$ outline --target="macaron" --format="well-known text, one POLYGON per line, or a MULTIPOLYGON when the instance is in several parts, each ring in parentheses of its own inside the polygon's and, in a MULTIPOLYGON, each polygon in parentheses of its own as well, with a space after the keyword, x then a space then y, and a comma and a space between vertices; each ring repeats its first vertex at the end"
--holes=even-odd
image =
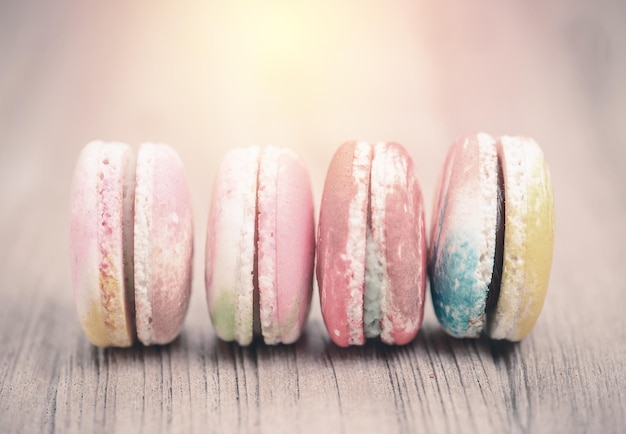
POLYGON ((516 341, 523 339, 533 328, 542 309, 549 281, 554 237, 554 208, 550 174, 541 149, 533 139, 522 137, 502 137, 495 139, 487 134, 481 133, 461 137, 450 147, 441 176, 435 201, 429 251, 429 273, 434 310, 445 331, 456 337, 477 337, 484 334, 493 339, 516 341))
POLYGON ((266 344, 293 343, 300 336, 310 309, 315 246, 313 201, 310 178, 306 168, 295 154, 287 148, 263 147, 236 148, 227 153, 220 166, 213 187, 207 230, 205 279, 208 307, 213 327, 219 338, 226 341, 235 341, 241 345, 249 345, 255 336, 261 336, 266 344))
POLYGON ((316 276, 319 288, 323 319, 331 339, 337 346, 363 345, 368 338, 377 339, 387 344, 406 344, 414 338, 422 324, 426 273, 426 242, 422 193, 416 177, 413 161, 401 145, 394 143, 379 143, 375 145, 354 141, 343 144, 334 155, 327 172, 321 205, 318 232, 316 276))
POLYGON ((171 147, 161 144, 144 144, 139 147, 136 158, 128 144, 96 141, 90 143, 82 150, 75 168, 71 193, 70 228, 70 248, 73 289, 80 322, 88 339, 98 347, 129 347, 138 339, 145 345, 170 343, 179 333, 187 310, 191 286, 193 243, 191 199, 185 172, 179 156, 171 147))

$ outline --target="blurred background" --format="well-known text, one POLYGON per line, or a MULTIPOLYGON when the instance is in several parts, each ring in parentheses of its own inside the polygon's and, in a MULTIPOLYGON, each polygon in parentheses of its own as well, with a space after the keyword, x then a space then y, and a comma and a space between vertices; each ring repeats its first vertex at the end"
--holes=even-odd
MULTIPOLYGON (((317 210, 326 169, 335 149, 345 140, 395 140, 406 146, 415 160, 427 205, 428 219, 436 179, 449 144, 460 134, 473 131, 533 136, 543 147, 552 171, 557 206, 556 275, 571 273, 568 264, 584 264, 586 252, 607 252, 603 265, 610 271, 626 257, 625 248, 610 239, 626 240, 624 234, 606 234, 603 227, 622 227, 611 222, 625 206, 623 172, 626 154, 626 3, 621 1, 519 1, 481 0, 472 2, 409 0, 227 1, 5 1, 0 2, 0 186, 3 242, 17 246, 1 268, 26 273, 50 260, 50 249, 37 250, 38 245, 57 246, 54 267, 67 267, 67 214, 72 168, 83 145, 93 139, 125 141, 135 146, 144 141, 168 142, 178 150, 189 173, 196 216, 196 249, 194 298, 203 298, 204 233, 212 180, 222 156, 229 148, 257 143, 294 147, 311 170, 317 210), (572 219, 567 214, 584 206, 595 210, 572 219), (7 227, 7 221, 22 221, 22 228, 7 227), (591 228, 580 237, 581 226, 591 228)), ((48 288, 69 287, 60 304, 72 312, 69 271, 48 275, 48 288)), ((196 299, 191 306, 203 323, 209 323, 204 303, 196 299)), ((553 298, 566 297, 565 288, 551 292, 553 298)))

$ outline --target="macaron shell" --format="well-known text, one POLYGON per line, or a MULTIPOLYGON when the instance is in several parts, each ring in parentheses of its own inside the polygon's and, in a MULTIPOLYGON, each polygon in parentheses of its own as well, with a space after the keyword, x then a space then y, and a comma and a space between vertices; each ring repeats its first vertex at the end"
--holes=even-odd
POLYGON ((497 211, 497 158, 494 140, 489 135, 480 133, 461 137, 450 148, 439 185, 439 190, 433 215, 433 226, 429 258, 431 291, 435 312, 442 326, 449 334, 459 337, 478 337, 486 324, 485 310, 489 284, 492 277, 494 261, 497 211))
POLYGON ((260 159, 258 194, 258 242, 257 246, 260 316, 263 339, 268 344, 283 343, 287 344, 295 342, 300 335, 310 307, 315 246, 313 204, 311 185, 308 172, 297 157, 290 150, 271 147, 263 148, 260 159))
POLYGON ((367 215, 369 188, 369 178, 372 155, 372 147, 366 143, 347 142, 338 149, 331 161, 326 177, 320 209, 320 217, 318 233, 317 262, 316 274, 320 292, 321 306, 325 324, 332 340, 339 346, 360 345, 365 341, 363 326, 363 294, 365 266, 367 215))
POLYGON ((235 340, 242 345, 250 345, 253 335, 253 308, 255 249, 255 235, 256 193, 259 151, 258 146, 244 149, 235 149, 226 154, 221 164, 214 184, 207 230, 205 281, 209 311, 215 331, 220 338, 227 341, 235 340))
POLYGON ((147 143, 140 146, 137 159, 135 201, 134 243, 135 261, 134 267, 136 320, 138 338, 144 345, 169 343, 179 334, 187 311, 191 288, 193 245, 193 236, 191 198, 185 171, 178 154, 168 145, 147 143))
POLYGON ((532 139, 520 137, 501 137, 498 141, 498 151, 502 160, 505 189, 505 236, 503 273, 500 294, 494 318, 490 322, 489 334, 492 338, 518 341, 525 337, 534 326, 542 308, 548 285, 552 258, 554 234, 554 204, 550 176, 541 149, 532 139))
POLYGON ((277 281, 277 241, 278 235, 277 214, 279 209, 277 197, 278 169, 278 161, 280 157, 280 149, 273 147, 266 147, 261 152, 260 157, 257 193, 257 265, 259 300, 259 316, 262 336, 267 344, 276 344, 282 341, 279 325, 279 315, 277 281))
POLYGON ((423 203, 420 187, 416 179, 412 160, 404 148, 396 143, 380 143, 375 146, 371 172, 370 199, 372 237, 380 253, 379 263, 383 265, 383 286, 381 290, 381 340, 388 344, 405 344, 411 341, 417 333, 422 322, 426 271, 426 242, 423 203))
POLYGON ((132 281, 128 282, 124 271, 129 265, 129 254, 124 252, 126 246, 132 245, 132 230, 129 235, 123 229, 126 221, 132 221, 132 188, 123 188, 128 178, 132 184, 133 164, 130 149, 127 145, 118 143, 91 142, 83 149, 77 162, 72 186, 70 224, 70 245, 73 287, 80 322, 89 340, 95 345, 101 347, 111 346, 128 347, 134 342, 134 327, 132 319, 132 306, 128 302, 128 288, 132 288, 132 281))
POLYGON ((308 170, 292 152, 285 150, 280 155, 278 161, 276 235, 276 275, 278 299, 278 319, 281 341, 286 344, 295 342, 300 335, 309 312, 312 293, 312 283, 315 252, 315 231, 312 189, 308 170))

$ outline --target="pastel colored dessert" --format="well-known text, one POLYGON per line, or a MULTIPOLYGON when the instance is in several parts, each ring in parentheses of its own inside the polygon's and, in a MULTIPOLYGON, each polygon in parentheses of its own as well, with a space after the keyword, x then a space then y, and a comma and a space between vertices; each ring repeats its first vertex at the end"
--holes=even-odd
POLYGON ((525 337, 535 325, 543 305, 548 285, 552 256, 554 232, 554 215, 553 196, 549 172, 540 147, 531 139, 523 137, 502 137, 496 140, 487 134, 481 133, 462 137, 450 147, 441 177, 434 208, 429 255, 429 271, 433 303, 436 315, 446 332, 457 337, 475 337, 484 334, 494 339, 518 341, 525 337))
POLYGON ((86 335, 93 344, 100 347, 129 347, 138 339, 144 345, 169 343, 179 334, 187 309, 190 294, 193 247, 191 200, 185 172, 177 153, 167 145, 155 144, 144 144, 139 147, 136 160, 129 145, 118 143, 91 142, 82 151, 76 165, 71 193, 70 244, 72 280, 79 319, 86 335))
POLYGON ((426 243, 422 194, 416 177, 412 159, 401 145, 390 143, 369 144, 364 142, 347 142, 337 150, 330 164, 325 181, 319 221, 316 271, 320 294, 323 318, 331 339, 339 346, 362 345, 369 338, 378 338, 386 344, 406 344, 416 336, 422 322, 426 273, 426 243))
POLYGON ((222 161, 214 183, 207 230, 206 259, 206 292, 209 311, 215 332, 224 341, 235 341, 242 345, 250 345, 255 335, 262 336, 266 344, 293 343, 300 336, 310 309, 315 242, 312 190, 308 171, 295 154, 286 148, 266 147, 251 147, 231 150, 222 161))

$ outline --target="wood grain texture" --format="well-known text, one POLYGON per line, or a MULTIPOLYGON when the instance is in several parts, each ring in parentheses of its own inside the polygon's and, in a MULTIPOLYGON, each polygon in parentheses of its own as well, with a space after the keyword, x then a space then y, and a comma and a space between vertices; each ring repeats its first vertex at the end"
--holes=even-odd
POLYGON ((626 123, 626 8, 621 2, 502 2, 483 0, 464 7, 452 2, 401 2, 393 9, 385 2, 346 2, 340 7, 325 1, 284 11, 298 37, 292 47, 244 38, 246 28, 264 36, 274 22, 244 1, 163 3, 125 2, 88 3, 69 0, 57 2, 3 2, 0 6, 0 397, 0 432, 269 432, 435 432, 513 432, 626 432, 626 230, 626 123), (459 134, 475 130, 499 134, 529 134, 542 145, 551 169, 556 203, 556 238, 552 276, 544 310, 534 331, 519 344, 450 338, 438 326, 428 297, 424 326, 413 343, 399 348, 370 343, 361 348, 340 349, 330 342, 322 322, 316 293, 305 335, 294 345, 272 347, 256 342, 247 349, 218 341, 211 328, 204 296, 203 271, 205 226, 212 180, 221 157, 230 147, 262 142, 293 146, 310 168, 316 199, 320 197, 326 167, 336 147, 345 139, 396 140, 405 145, 415 160, 427 204, 432 201, 435 181, 449 143, 459 134), (183 333, 173 344, 163 347, 101 350, 88 344, 75 313, 69 273, 68 234, 69 189, 73 166, 82 145, 95 138, 123 140, 135 145, 144 140, 166 141, 177 148, 187 168, 194 200, 196 249, 192 299, 183 333))

